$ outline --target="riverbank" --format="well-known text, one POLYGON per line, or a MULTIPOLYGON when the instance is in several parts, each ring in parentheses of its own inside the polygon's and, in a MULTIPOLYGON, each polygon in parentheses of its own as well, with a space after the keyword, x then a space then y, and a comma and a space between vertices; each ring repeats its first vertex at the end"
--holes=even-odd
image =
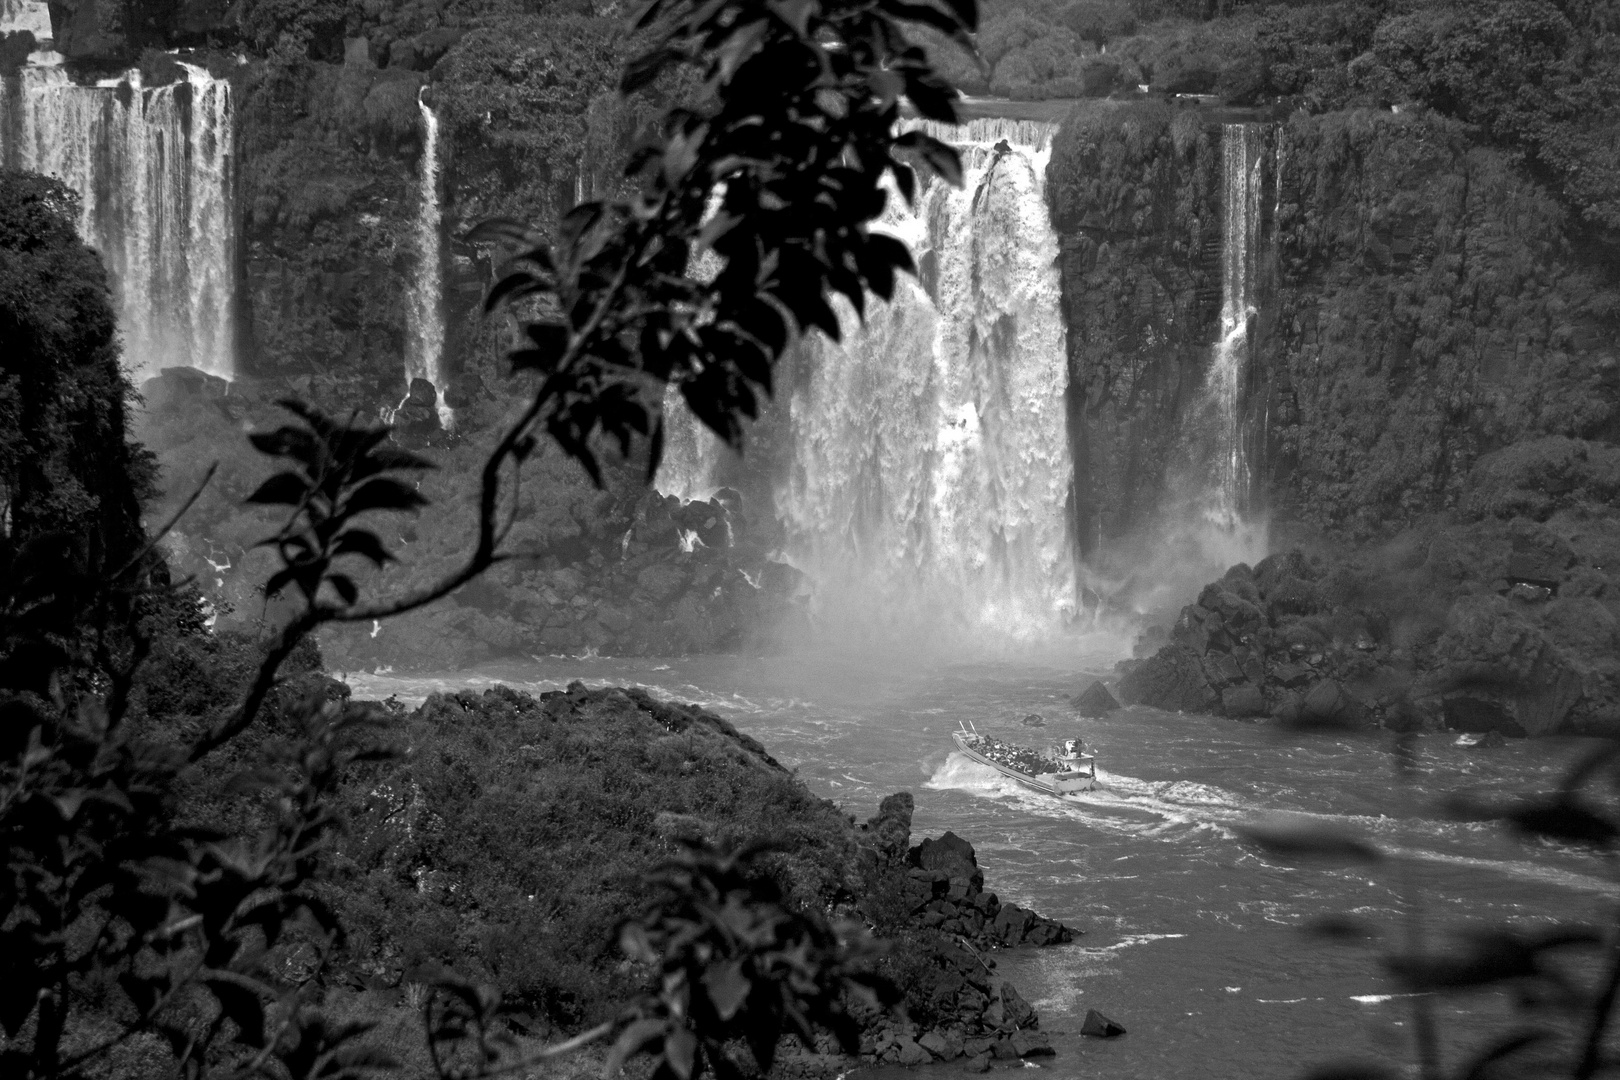
POLYGON ((859 1061, 839 1056, 831 1043, 784 1052, 777 1075, 832 1076, 862 1062, 916 1064, 962 1057, 1011 1060, 1051 1052, 1033 1009, 997 971, 996 949, 1071 941, 1072 931, 989 892, 971 845, 952 834, 912 844, 912 795, 891 795, 865 825, 810 790, 760 743, 701 706, 664 701, 640 689, 569 687, 533 696, 502 687, 431 696, 413 712, 392 706, 409 754, 356 777, 346 788, 342 805, 354 827, 334 853, 328 899, 349 932, 333 977, 356 1004, 381 1010, 387 1027, 400 1030, 436 971, 447 968, 500 988, 503 1021, 516 1037, 556 1039, 609 1018, 639 989, 644 973, 622 961, 615 944, 617 923, 641 909, 646 873, 691 840, 723 846, 769 845, 763 868, 793 905, 864 923, 891 945, 878 968, 905 991, 903 1016, 868 1018, 859 1061))

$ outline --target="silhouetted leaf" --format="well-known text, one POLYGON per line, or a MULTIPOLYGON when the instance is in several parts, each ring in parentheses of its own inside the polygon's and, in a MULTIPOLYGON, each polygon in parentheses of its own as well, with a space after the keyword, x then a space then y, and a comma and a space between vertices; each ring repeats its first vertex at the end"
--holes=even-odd
POLYGON ((1459 947, 1444 953, 1405 954, 1386 957, 1385 966, 1410 989, 1421 992, 1470 988, 1506 981, 1543 977, 1547 974, 1541 959, 1543 953, 1555 949, 1595 943, 1600 938, 1589 929, 1574 927, 1555 927, 1549 930, 1531 933, 1507 929, 1472 930, 1460 935, 1459 947))
POLYGON ((493 285, 485 299, 485 311, 492 311, 504 304, 523 297, 551 291, 548 283, 534 274, 525 270, 521 270, 506 275, 493 285))
POLYGON ((257 1048, 262 1047, 265 1041, 263 1005, 257 993, 234 978, 217 975, 206 980, 208 987, 219 1002, 222 1012, 236 1024, 239 1030, 238 1039, 250 1046, 257 1048))
POLYGON ((603 1072, 604 1080, 615 1080, 626 1061, 637 1054, 644 1052, 648 1047, 662 1041, 668 1025, 663 1019, 646 1018, 632 1022, 626 1026, 615 1041, 604 1063, 603 1072))
POLYGON ((1547 803, 1529 803, 1508 811, 1503 817, 1519 832, 1531 835, 1538 835, 1565 842, 1603 847, 1611 845, 1620 834, 1620 830, 1607 818, 1572 802, 1561 800, 1547 803))
POLYGON ((702 981, 716 1012, 722 1020, 729 1021, 745 1001, 752 987, 750 980, 742 974, 740 961, 735 960, 710 966, 703 976, 702 981))
POLYGON ((1379 935, 1377 928, 1368 921, 1345 914, 1333 914, 1321 916, 1308 920, 1301 928, 1303 932, 1309 935, 1340 943, 1361 942, 1379 935))
POLYGON ((353 606, 358 598, 358 589, 352 578, 343 574, 329 574, 326 579, 334 588, 346 605, 353 606))
POLYGON ((370 455, 373 462, 384 470, 408 469, 415 470, 424 470, 437 468, 436 464, 427 458, 399 448, 386 446, 377 448, 370 455))
POLYGON ((1369 842, 1327 825, 1308 820, 1277 819, 1272 821, 1236 827, 1236 831, 1258 844, 1269 853, 1288 859, 1314 859, 1342 863, 1373 863, 1382 860, 1382 852, 1369 842))
MULTIPOLYGON (((543 253, 544 235, 526 224, 510 219, 494 218, 479 222, 465 234, 465 241, 472 243, 497 243, 511 246, 532 248, 543 253)), ((545 256, 543 265, 550 266, 549 256, 545 256)))
POLYGON ((530 323, 523 329, 533 344, 530 348, 514 350, 510 356, 514 370, 537 370, 548 374, 554 370, 566 354, 570 339, 569 329, 563 325, 548 323, 530 323))
POLYGON ((1304 1074, 1303 1080, 1396 1080, 1399 1074, 1382 1065, 1352 1062, 1341 1062, 1315 1066, 1304 1074))
POLYGON ((1493 1075, 1492 1066, 1549 1038, 1548 1033, 1541 1031, 1523 1031, 1510 1034, 1492 1042, 1482 1051, 1467 1061, 1459 1072, 1459 1080, 1489 1080, 1493 1075))
POLYGON ((350 529, 339 535, 333 549, 334 556, 349 555, 359 555, 371 561, 375 565, 380 567, 395 558, 383 546, 377 536, 368 530, 358 529, 350 529))
POLYGON ((692 1075, 697 1046, 697 1040, 690 1030, 683 1026, 676 1026, 666 1037, 664 1045, 665 1060, 674 1074, 682 1080, 688 1080, 692 1075))
POLYGON ((250 433, 248 437, 251 444, 262 453, 272 456, 291 457, 307 465, 313 464, 317 455, 317 443, 314 437, 307 429, 283 426, 273 431, 250 433))
POLYGON ((379 477, 365 482, 345 501, 344 506, 349 515, 354 515, 373 510, 411 510, 427 505, 427 500, 409 485, 393 478, 379 477))
POLYGON ((292 472, 282 472, 268 479, 243 501, 248 503, 298 505, 305 497, 309 489, 307 478, 292 472))

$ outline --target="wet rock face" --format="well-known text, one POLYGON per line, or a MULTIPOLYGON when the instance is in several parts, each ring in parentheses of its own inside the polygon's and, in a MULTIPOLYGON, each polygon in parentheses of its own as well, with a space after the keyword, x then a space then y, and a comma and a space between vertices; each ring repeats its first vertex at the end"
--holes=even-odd
MULTIPOLYGON (((1572 240, 1578 229, 1559 202, 1509 154, 1482 146, 1459 126, 1435 117, 1362 112, 1295 115, 1275 129, 1263 166, 1258 295, 1243 393, 1247 448, 1262 502, 1299 520, 1370 534, 1460 505, 1470 513, 1539 517, 1582 498, 1611 498, 1620 484, 1620 452, 1613 446, 1620 409, 1620 322, 1610 301, 1618 281, 1612 256, 1572 240)), ((1139 533, 1165 500, 1179 425, 1198 392, 1218 330, 1222 205, 1220 140, 1185 114, 1148 104, 1068 122, 1054 143, 1045 189, 1063 249, 1059 262, 1069 358, 1077 530, 1088 556, 1139 533)))
POLYGON ((1437 728, 1518 735, 1620 731, 1620 517, 1590 507, 1540 523, 1523 519, 1440 525, 1400 536, 1385 547, 1332 561, 1296 552, 1271 556, 1256 567, 1236 566, 1183 610, 1166 645, 1147 660, 1130 662, 1118 690, 1125 701, 1184 711, 1216 712, 1234 718, 1268 717, 1299 727, 1380 725, 1401 730, 1437 728))

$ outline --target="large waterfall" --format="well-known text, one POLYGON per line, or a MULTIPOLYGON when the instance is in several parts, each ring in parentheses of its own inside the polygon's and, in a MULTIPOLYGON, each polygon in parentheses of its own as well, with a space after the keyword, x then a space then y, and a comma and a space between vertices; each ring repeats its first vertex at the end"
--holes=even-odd
POLYGON ((126 363, 137 381, 169 366, 191 366, 229 379, 234 373, 234 282, 236 227, 232 201, 235 165, 231 85, 196 66, 182 65, 184 80, 144 88, 139 70, 90 86, 75 84, 49 54, 38 54, 41 60, 0 81, 0 160, 9 166, 56 176, 81 195, 79 233, 105 260, 116 292, 126 363))
POLYGON ((407 310, 409 340, 406 367, 407 382, 419 378, 432 382, 438 392, 437 407, 441 423, 446 427, 452 426, 453 412, 444 400, 446 381, 443 370, 445 331, 443 300, 442 208, 440 201, 439 121, 431 106, 420 95, 418 103, 422 124, 422 150, 419 178, 418 207, 414 235, 418 268, 409 292, 407 310))
MULTIPOLYGON (((881 226, 908 242, 922 279, 902 278, 890 303, 869 299, 864 327, 846 306, 840 313, 845 339, 836 345, 815 334, 800 345, 807 374, 789 399, 791 466, 777 494, 777 513, 787 531, 786 557, 814 580, 819 617, 825 625, 906 637, 1033 638, 1059 631, 1074 606, 1073 564, 1065 516, 1072 478, 1065 426, 1066 356, 1055 259, 1059 249, 1042 193, 1052 125, 981 119, 959 128, 928 128, 959 148, 966 180, 960 190, 934 180, 923 187, 914 210, 893 195, 881 226)), ((672 439, 666 488, 701 489, 706 439, 672 439)))
POLYGON ((0 0, 0 35, 17 32, 31 32, 39 43, 50 41, 53 36, 48 4, 43 0, 0 0))

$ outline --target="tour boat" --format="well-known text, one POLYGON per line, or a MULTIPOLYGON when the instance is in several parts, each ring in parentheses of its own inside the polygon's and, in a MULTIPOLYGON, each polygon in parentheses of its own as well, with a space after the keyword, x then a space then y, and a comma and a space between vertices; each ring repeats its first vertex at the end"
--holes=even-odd
POLYGON ((1031 789, 1058 796, 1092 790, 1096 784, 1095 756, 1081 752, 1078 740, 1066 740, 1061 748, 1044 751, 1001 741, 977 732, 975 728, 965 728, 952 733, 956 746, 969 758, 992 768, 1031 789))

